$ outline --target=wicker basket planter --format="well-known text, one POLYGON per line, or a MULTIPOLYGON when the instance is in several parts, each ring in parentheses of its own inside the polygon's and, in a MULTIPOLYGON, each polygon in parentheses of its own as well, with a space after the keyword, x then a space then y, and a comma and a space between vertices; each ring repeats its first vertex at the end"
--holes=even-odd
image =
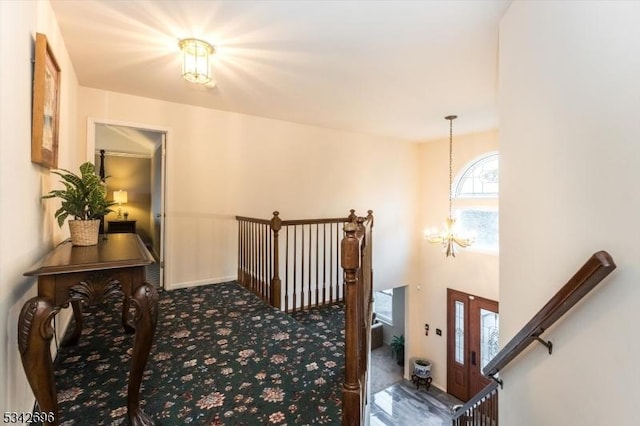
POLYGON ((116 203, 106 199, 106 187, 103 181, 96 173, 94 165, 90 162, 84 162, 80 167, 80 176, 66 169, 54 170, 50 173, 60 176, 64 189, 54 189, 42 197, 43 199, 58 198, 61 202, 61 206, 55 210, 55 217, 61 228, 68 219, 75 219, 68 221, 70 229, 72 244, 79 246, 89 246, 98 244, 98 237, 100 220, 107 214, 113 211, 109 208, 116 203))
POLYGON ((87 246, 96 245, 98 242, 100 220, 68 220, 70 231, 72 244, 75 246, 87 246))

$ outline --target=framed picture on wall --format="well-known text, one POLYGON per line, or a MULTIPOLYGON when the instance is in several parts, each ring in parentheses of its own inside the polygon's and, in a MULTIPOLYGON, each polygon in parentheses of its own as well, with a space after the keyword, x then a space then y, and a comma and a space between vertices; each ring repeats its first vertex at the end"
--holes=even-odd
POLYGON ((44 34, 36 33, 33 79, 32 128, 31 155, 31 161, 48 168, 56 168, 58 160, 59 107, 60 87, 60 69, 44 34))

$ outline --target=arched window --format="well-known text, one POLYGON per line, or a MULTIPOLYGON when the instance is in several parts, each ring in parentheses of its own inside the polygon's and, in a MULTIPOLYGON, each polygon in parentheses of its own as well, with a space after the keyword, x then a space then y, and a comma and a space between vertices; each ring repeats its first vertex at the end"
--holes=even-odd
POLYGON ((454 198, 489 198, 498 197, 499 191, 499 154, 496 152, 491 152, 476 159, 464 168, 460 176, 456 181, 453 192, 454 198))
POLYGON ((453 186, 453 196, 456 200, 457 209, 455 214, 458 226, 465 230, 473 232, 476 236, 476 241, 469 249, 495 253, 499 251, 499 245, 498 220, 499 216, 498 207, 499 185, 499 155, 497 151, 486 153, 470 162, 458 175, 453 186))

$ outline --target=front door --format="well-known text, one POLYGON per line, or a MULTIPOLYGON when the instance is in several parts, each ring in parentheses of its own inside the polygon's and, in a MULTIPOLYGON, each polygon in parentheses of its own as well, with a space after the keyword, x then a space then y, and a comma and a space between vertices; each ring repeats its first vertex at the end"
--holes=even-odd
POLYGON ((489 383, 490 379, 482 374, 482 369, 497 353, 499 348, 498 343, 498 302, 454 290, 448 288, 447 296, 447 392, 463 401, 467 401, 489 383))

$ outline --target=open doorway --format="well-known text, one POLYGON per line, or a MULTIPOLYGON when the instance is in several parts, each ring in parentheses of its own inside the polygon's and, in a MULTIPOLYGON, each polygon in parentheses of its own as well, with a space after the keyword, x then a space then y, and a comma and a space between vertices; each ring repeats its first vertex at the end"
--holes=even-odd
POLYGON ((405 286, 376 291, 373 296, 374 322, 371 329, 371 354, 370 377, 370 391, 372 395, 389 387, 403 380, 405 355, 404 346, 406 307, 406 300, 405 296, 406 288, 405 286))
POLYGON ((164 278, 165 252, 164 247, 165 207, 165 159, 167 130, 125 123, 89 119, 88 128, 88 140, 93 141, 93 154, 96 166, 102 165, 106 176, 107 198, 120 202, 115 207, 116 211, 106 216, 104 222, 104 233, 132 232, 138 234, 157 262, 148 268, 147 279, 159 287, 164 289, 164 278))

